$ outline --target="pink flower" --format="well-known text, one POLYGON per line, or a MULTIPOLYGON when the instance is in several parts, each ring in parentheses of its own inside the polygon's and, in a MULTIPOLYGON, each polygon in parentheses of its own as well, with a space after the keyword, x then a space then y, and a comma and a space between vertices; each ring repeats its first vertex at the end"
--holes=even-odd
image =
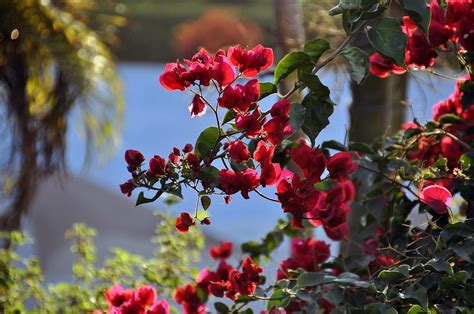
POLYGON ((432 185, 427 187, 423 188, 419 195, 421 201, 429 206, 439 214, 443 214, 447 213, 448 209, 451 204, 452 200, 452 195, 449 190, 444 187, 437 185, 432 185))

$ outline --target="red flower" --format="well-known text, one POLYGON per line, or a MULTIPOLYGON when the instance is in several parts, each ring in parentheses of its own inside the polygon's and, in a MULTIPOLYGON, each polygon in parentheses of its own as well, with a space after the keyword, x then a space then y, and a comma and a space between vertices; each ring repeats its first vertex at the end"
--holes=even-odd
POLYGON ((335 227, 323 226, 326 234, 331 240, 337 241, 346 240, 348 237, 349 228, 347 223, 342 223, 335 227))
POLYGON ((105 292, 105 294, 106 300, 109 305, 110 306, 119 307, 123 304, 133 298, 133 290, 128 289, 124 289, 118 284, 114 284, 113 286, 109 288, 109 290, 105 292))
POLYGON ((267 163, 262 165, 260 178, 260 182, 263 187, 270 186, 276 183, 280 175, 281 171, 281 169, 280 164, 276 163, 267 163))
POLYGON ((257 45, 257 46, 250 50, 247 48, 243 49, 239 46, 234 46, 229 48, 228 53, 228 57, 233 64, 238 67, 240 72, 246 77, 253 77, 257 75, 260 71, 267 69, 273 64, 273 52, 271 48, 266 48, 261 45, 257 45))
POLYGON ((163 158, 157 155, 154 156, 154 157, 150 159, 149 164, 149 171, 155 176, 160 176, 166 174, 166 160, 163 158))
POLYGON ((325 169, 326 165, 326 160, 323 154, 318 149, 313 149, 304 143, 298 147, 291 150, 291 158, 295 163, 301 170, 304 176, 309 180, 313 182, 319 182, 321 176, 325 169))
MULTIPOLYGON (((465 50, 470 51, 474 51, 474 6, 459 20, 459 41, 465 50)), ((472 7, 472 2, 471 5, 472 7)))
POLYGON ((407 15, 403 19, 405 33, 408 35, 408 39, 406 48, 405 52, 406 58, 406 64, 421 68, 427 68, 433 66, 437 53, 433 47, 428 41, 423 31, 419 28, 416 25, 407 15))
POLYGON ((291 243, 291 248, 292 256, 298 261, 302 268, 308 271, 315 271, 318 265, 324 262, 328 259, 330 255, 330 251, 329 246, 323 241, 316 240, 312 238, 306 239, 294 238, 291 243))
POLYGON ((449 190, 444 187, 436 185, 432 185, 424 188, 419 194, 420 200, 429 206, 439 214, 446 214, 452 201, 452 195, 449 190))
POLYGON ((265 141, 259 141, 253 154, 254 159, 263 165, 266 164, 270 163, 273 157, 275 149, 275 146, 269 145, 268 147, 265 141))
POLYGON ((215 60, 213 64, 212 74, 212 78, 216 81, 219 86, 223 87, 228 85, 235 80, 236 75, 235 74, 234 68, 227 58, 223 55, 216 55, 220 52, 216 53, 215 60))
POLYGON ((278 145, 283 140, 285 136, 292 134, 292 129, 289 123, 289 117, 283 116, 277 116, 268 121, 263 127, 265 134, 265 138, 274 145, 278 145))
POLYGON ((137 288, 134 292, 134 299, 139 302, 143 305, 150 306, 154 303, 157 296, 156 290, 151 286, 147 285, 145 285, 137 288))
POLYGON ((182 233, 185 233, 189 231, 189 227, 195 224, 190 214, 186 212, 182 212, 178 218, 175 227, 176 225, 177 230, 182 233))
POLYGON ((248 150, 246 145, 241 141, 234 141, 230 143, 229 144, 227 149, 230 156, 235 162, 240 163, 245 162, 243 161, 248 161, 250 157, 250 153, 248 150))
POLYGON ((147 313, 148 314, 169 314, 170 312, 169 305, 167 301, 163 299, 162 300, 155 302, 150 308, 147 313))
POLYGON ((391 73, 396 74, 402 74, 406 72, 404 68, 399 66, 391 59, 383 56, 376 52, 369 57, 370 63, 370 73, 379 77, 384 78, 388 77, 391 73))
POLYGON ((242 172, 238 170, 238 174, 240 178, 240 188, 242 196, 246 199, 250 199, 248 193, 258 187, 259 185, 260 180, 257 172, 253 169, 248 168, 242 172))
POLYGON ((139 167, 143 163, 145 159, 141 152, 137 150, 132 150, 130 149, 125 151, 125 160, 129 167, 134 169, 132 171, 139 167))
POLYGON ((164 73, 159 78, 161 84, 165 89, 170 90, 185 90, 190 84, 190 82, 186 80, 181 76, 186 72, 186 68, 178 62, 175 63, 170 63, 166 64, 164 73))
POLYGON ((211 247, 210 252, 210 256, 214 259, 226 259, 230 257, 232 253, 233 246, 232 242, 226 242, 222 241, 220 245, 220 247, 211 247))
POLYGON ((280 116, 288 117, 290 110, 291 104, 289 100, 281 100, 273 105, 270 111, 271 116, 274 117, 282 117, 280 116))
POLYGON ((234 172, 230 170, 222 169, 219 174, 220 182, 220 187, 222 191, 229 195, 237 193, 240 189, 240 179, 238 175, 234 172))
POLYGON ((207 309, 205 305, 201 301, 195 287, 188 283, 184 288, 177 288, 175 292, 175 299, 177 303, 183 305, 184 309, 183 314, 202 314, 206 313, 207 309))
POLYGON ((236 116, 235 121, 237 128, 244 131, 246 136, 250 138, 257 137, 260 133, 262 128, 262 124, 259 120, 260 116, 260 112, 258 107, 251 113, 241 113, 236 116))
POLYGON ((206 105, 202 99, 199 95, 195 95, 193 98, 192 102, 188 108, 191 114, 191 117, 201 116, 205 114, 206 110, 206 105))
POLYGON ((131 196, 133 189, 134 191, 135 185, 132 179, 131 179, 121 184, 120 183, 120 188, 121 192, 129 197, 131 196))
POLYGON ((334 179, 341 179, 349 175, 354 172, 357 168, 357 164, 353 163, 352 158, 352 154, 349 152, 340 152, 335 154, 328 160, 327 164, 327 168, 330 174, 330 177, 334 179))
POLYGON ((255 102, 259 99, 260 95, 260 86, 257 80, 250 80, 245 86, 238 84, 231 86, 226 87, 223 92, 222 96, 218 98, 218 102, 219 106, 229 109, 233 109, 240 112, 247 112, 249 109, 251 104, 255 102))
POLYGON ((437 1, 432 1, 430 4, 431 15, 431 19, 429 27, 429 39, 431 44, 437 47, 440 46, 445 46, 448 40, 453 36, 453 32, 451 28, 447 23, 443 10, 437 1))

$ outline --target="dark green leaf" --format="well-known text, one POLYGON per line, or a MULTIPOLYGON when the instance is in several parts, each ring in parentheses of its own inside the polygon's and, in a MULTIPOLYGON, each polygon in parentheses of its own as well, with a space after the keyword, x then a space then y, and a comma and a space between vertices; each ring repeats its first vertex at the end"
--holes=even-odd
POLYGON ((291 52, 284 56, 277 65, 275 69, 274 84, 278 84, 282 80, 294 71, 301 68, 306 68, 313 65, 310 56, 304 52, 300 51, 295 52, 291 52))
POLYGON ((304 71, 298 71, 298 77, 299 81, 303 82, 312 92, 316 94, 321 98, 328 98, 330 93, 330 91, 328 87, 321 83, 321 82, 318 76, 304 71))
POLYGON ((398 312, 393 308, 386 304, 382 303, 374 303, 367 305, 365 308, 365 313, 370 314, 397 314, 398 312))
POLYGON ((332 149, 339 151, 347 151, 348 149, 345 145, 339 142, 334 140, 329 140, 331 141, 326 141, 321 144, 321 148, 332 149))
POLYGON ((138 196, 136 202, 135 206, 137 206, 141 204, 150 203, 155 201, 164 193, 161 191, 157 191, 154 197, 150 198, 145 197, 143 191, 141 191, 138 196))
POLYGON ((209 196, 205 195, 203 197, 202 195, 200 199, 201 203, 201 204, 204 210, 207 210, 211 204, 211 198, 209 196))
POLYGON ((428 261, 425 265, 431 267, 436 271, 440 272, 444 272, 450 275, 453 275, 453 269, 450 265, 445 259, 436 257, 428 261))
POLYGON ((324 273, 308 272, 304 273, 299 276, 297 281, 297 285, 302 288, 314 286, 318 285, 324 282, 324 280, 326 276, 324 273))
POLYGON ((346 11, 353 11, 361 9, 362 5, 362 0, 339 0, 339 3, 334 7, 329 10, 329 14, 332 15, 337 15, 342 13, 346 11))
POLYGON ((259 100, 260 100, 272 94, 278 93, 277 92, 277 86, 274 84, 270 82, 259 82, 260 88, 260 96, 259 100))
POLYGON ((229 309, 228 306, 223 303, 219 302, 216 302, 214 305, 215 309, 217 312, 218 313, 229 313, 229 309))
POLYGON ((360 142, 350 142, 348 146, 349 151, 353 151, 362 153, 371 154, 375 154, 375 152, 368 144, 360 142))
POLYGON ((390 282, 399 280, 403 278, 407 278, 409 275, 409 271, 410 267, 407 265, 400 265, 400 266, 390 269, 381 271, 378 276, 381 279, 386 280, 390 282))
POLYGON ((199 136, 196 142, 195 147, 195 152, 197 156, 201 159, 205 158, 210 156, 212 150, 219 138, 219 128, 212 126, 205 129, 199 136))
POLYGON ((440 125, 447 124, 462 124, 464 121, 458 116, 454 114, 445 114, 441 116, 440 116, 438 120, 438 122, 440 125))
POLYGON ((317 63, 320 58, 324 53, 325 52, 330 49, 330 45, 328 41, 324 39, 320 38, 318 38, 305 42, 303 51, 310 56, 311 60, 313 63, 317 63))
POLYGON ((361 84, 365 80, 369 73, 370 64, 369 57, 367 53, 361 49, 356 47, 350 47, 342 50, 341 55, 346 59, 350 66, 351 70, 351 77, 357 84, 361 84))
POLYGON ((402 31, 400 23, 396 19, 385 17, 375 26, 368 29, 367 34, 369 41, 376 51, 387 57, 394 59, 399 66, 405 67, 405 48, 407 41, 407 36, 402 31))
POLYGON ((401 298, 411 300, 418 301, 416 302, 426 308, 428 307, 428 300, 427 291, 425 287, 421 286, 410 286, 402 293, 400 293, 401 298))
POLYGON ((415 23, 422 28, 427 35, 431 17, 431 13, 430 9, 426 4, 425 0, 401 0, 400 2, 408 14, 415 23))
POLYGON ((203 168, 202 169, 199 173, 199 179, 211 185, 218 186, 219 184, 219 169, 213 166, 203 168))
POLYGON ((309 137, 314 147, 315 140, 318 135, 329 123, 329 118, 332 114, 334 110, 334 107, 331 101, 327 99, 322 99, 315 93, 312 92, 304 97, 302 104, 306 109, 305 120, 302 127, 303 132, 309 137))
POLYGON ((290 117, 290 124, 292 128, 293 132, 295 132, 302 128, 305 118, 306 108, 301 105, 302 104, 296 103, 292 103, 291 106, 289 115, 290 117))

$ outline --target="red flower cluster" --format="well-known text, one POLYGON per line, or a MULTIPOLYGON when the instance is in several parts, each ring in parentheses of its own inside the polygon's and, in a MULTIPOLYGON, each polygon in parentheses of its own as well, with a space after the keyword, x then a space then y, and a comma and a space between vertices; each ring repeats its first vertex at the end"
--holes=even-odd
MULTIPOLYGON (((448 166, 451 172, 459 166, 459 161, 462 154, 466 152, 466 148, 461 145, 452 138, 448 136, 444 136, 439 140, 432 136, 428 137, 424 136, 419 139, 417 149, 409 154, 409 159, 416 159, 424 161, 425 166, 430 166, 436 162, 440 157, 445 157, 448 161, 448 166)), ((462 140, 467 141, 474 139, 473 135, 466 134, 467 126, 474 124, 474 103, 463 107, 461 101, 463 93, 459 88, 465 80, 460 80, 457 84, 454 93, 446 100, 440 102, 433 106, 433 120, 438 121, 444 114, 452 114, 467 122, 464 124, 451 124, 443 125, 444 129, 458 138, 462 140)), ((419 129, 421 127, 414 123, 410 122, 402 126, 403 129, 419 129)))
POLYGON ((452 200, 452 195, 450 191, 444 187, 437 185, 431 185, 422 189, 419 195, 421 201, 429 206, 439 214, 443 214, 447 213, 452 200))
MULTIPOLYGON (((184 65, 178 61, 174 63, 168 63, 165 67, 165 71, 159 78, 161 85, 168 90, 185 90, 194 85, 203 86, 207 87, 213 82, 219 88, 220 96, 218 100, 219 106, 243 112, 247 112, 251 104, 257 101, 260 95, 260 86, 257 80, 251 80, 244 86, 237 84, 233 86, 229 85, 239 77, 236 74, 236 67, 240 72, 239 76, 252 77, 256 76, 259 72, 268 68, 273 64, 273 50, 259 45, 252 49, 243 49, 238 46, 230 47, 227 53, 220 49, 214 56, 210 56, 206 50, 202 49, 189 60, 183 60, 184 65)), ((189 108, 192 117, 196 116, 200 116, 205 113, 207 104, 201 95, 195 94, 189 108)))
POLYGON ((119 284, 115 284, 107 291, 105 293, 106 300, 109 305, 109 313, 118 314, 170 314, 169 306, 166 300, 156 300, 157 296, 156 290, 150 286, 141 286, 134 290, 122 288, 119 284))
POLYGON ((311 238, 306 239, 294 238, 291 243, 291 257, 279 263, 279 268, 277 272, 277 279, 279 280, 290 277, 288 271, 300 268, 310 272, 318 271, 321 264, 328 260, 330 253, 329 245, 322 241, 311 238))
POLYGON ((263 268, 255 264, 250 257, 245 258, 242 262, 240 271, 232 267, 226 260, 232 253, 232 243, 228 242, 222 242, 220 247, 212 247, 210 251, 211 257, 220 260, 217 268, 214 272, 207 269, 201 270, 194 285, 189 284, 182 288, 177 289, 175 295, 176 302, 183 305, 184 309, 184 313, 193 314, 200 314, 206 312, 205 303, 209 295, 220 297, 226 296, 232 300, 236 300, 238 295, 250 295, 254 293, 257 286, 260 282, 260 274, 263 270, 263 268))
POLYGON ((351 208, 346 204, 354 198, 354 185, 346 178, 358 167, 353 162, 350 152, 339 152, 327 160, 323 153, 317 149, 313 149, 303 142, 299 146, 291 150, 291 157, 302 173, 302 177, 290 172, 284 174, 277 186, 277 195, 284 211, 292 214, 292 222, 295 227, 303 228, 302 219, 309 219, 313 225, 323 225, 328 236, 336 240, 342 240, 347 234, 347 226, 345 220, 351 208), (321 176, 327 167, 331 186, 328 191, 320 191, 315 188, 315 184, 321 182, 321 176))
MULTIPOLYGON (((431 19, 429 27, 429 33, 427 37, 418 25, 406 15, 403 19, 403 31, 407 34, 408 38, 405 54, 407 66, 422 69, 432 67, 438 55, 436 49, 446 50, 450 42, 460 50, 465 51, 474 51, 474 3, 470 0, 450 0, 446 1, 447 6, 445 12, 441 7, 437 0, 430 2, 431 19)), ((403 68, 396 65, 392 59, 382 56, 378 52, 370 56, 371 66, 370 70, 372 74, 385 78, 391 73, 396 74, 401 74, 405 72, 403 68)))

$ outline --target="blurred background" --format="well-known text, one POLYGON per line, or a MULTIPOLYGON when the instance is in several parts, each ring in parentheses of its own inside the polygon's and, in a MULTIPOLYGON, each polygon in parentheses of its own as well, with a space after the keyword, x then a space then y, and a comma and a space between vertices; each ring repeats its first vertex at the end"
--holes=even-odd
MULTIPOLYGON (((170 207, 162 201, 146 206, 134 207, 134 196, 128 198, 120 193, 118 186, 129 177, 122 154, 127 148, 138 149, 147 157, 157 154, 166 157, 174 146, 180 147, 194 142, 201 130, 213 123, 211 115, 191 119, 187 108, 192 97, 180 92, 168 92, 158 84, 158 77, 163 71, 165 63, 181 58, 188 58, 201 46, 212 52, 236 44, 252 47, 259 43, 274 48, 277 60, 286 52, 299 48, 305 40, 321 36, 330 40, 332 47, 337 47, 344 37, 339 18, 329 16, 326 11, 335 4, 334 0, 97 0, 1 0, 0 6, 0 181, 1 230, 24 229, 34 236, 35 244, 27 248, 23 254, 38 253, 47 281, 67 280, 70 275, 71 255, 63 233, 75 222, 83 222, 98 229, 97 243, 100 259, 112 246, 120 246, 135 253, 149 255, 153 247, 148 240, 153 234, 157 219, 151 213, 156 210, 189 211, 196 205, 193 191, 184 191, 184 200, 170 207)), ((328 125, 316 142, 332 139, 342 142, 370 140, 396 130, 404 122, 416 117, 422 121, 431 118, 431 106, 451 94, 456 81, 420 72, 384 79, 369 77, 362 87, 352 84, 344 64, 338 62, 321 72, 321 80, 331 88, 331 97, 337 105, 328 125)), ((251 193, 251 200, 243 202, 237 194, 229 206, 221 199, 214 199, 210 214, 213 222, 203 230, 211 244, 217 239, 241 242, 260 238, 272 229, 278 217, 282 217, 282 209, 251 193)), ((363 48, 368 44, 361 37, 352 43, 363 48)), ((452 74, 448 63, 438 71, 452 74)), ((269 106, 277 99, 269 97, 262 106, 269 106)), ((333 253, 337 255, 337 244, 332 244, 333 253)), ((266 194, 271 195, 274 191, 267 189, 266 194)))

